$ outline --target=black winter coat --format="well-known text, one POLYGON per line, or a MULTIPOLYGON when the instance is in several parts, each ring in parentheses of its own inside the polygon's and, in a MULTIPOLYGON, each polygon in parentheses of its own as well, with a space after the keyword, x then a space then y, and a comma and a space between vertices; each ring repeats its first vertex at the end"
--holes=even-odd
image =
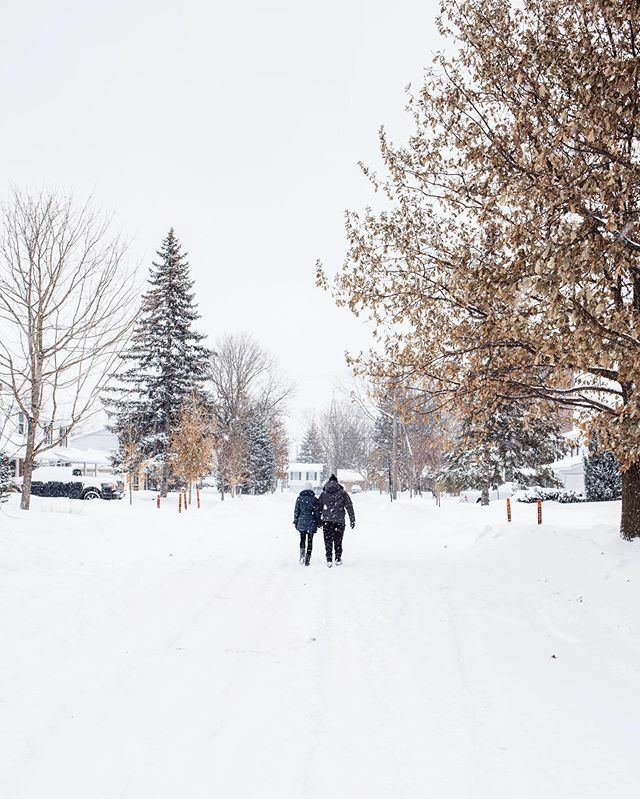
POLYGON ((294 513, 294 523, 298 532, 312 533, 316 533, 320 520, 320 505, 318 500, 312 490, 307 489, 302 491, 297 498, 294 513))
POLYGON ((348 513, 351 525, 355 526, 355 514, 351 498, 345 489, 335 480, 329 480, 325 486, 319 498, 321 510, 321 518, 323 522, 328 522, 344 524, 345 520, 345 511, 348 513))

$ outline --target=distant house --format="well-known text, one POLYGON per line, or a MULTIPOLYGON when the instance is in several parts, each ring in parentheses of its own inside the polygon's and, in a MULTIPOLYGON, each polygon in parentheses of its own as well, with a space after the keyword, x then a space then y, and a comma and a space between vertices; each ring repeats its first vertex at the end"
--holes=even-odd
POLYGON ((311 483, 313 489, 323 486, 323 476, 324 464, 320 463, 311 463, 293 462, 288 464, 288 485, 290 490, 295 491, 300 491, 307 482, 311 483))
POLYGON ((584 442, 582 433, 575 427, 562 434, 568 449, 568 456, 548 465, 565 488, 580 493, 584 493, 584 463, 583 458, 588 455, 588 449, 584 442))
POLYGON ((584 468, 583 455, 581 454, 564 458, 548 465, 562 484, 565 489, 571 490, 580 493, 584 493, 584 468))
MULTIPOLYGON (((9 464, 10 469, 14 476, 22 476, 23 472, 28 428, 28 420, 24 413, 14 399, 13 392, 9 385, 0 381, 0 452, 4 452, 9 464)), ((60 442, 56 448, 42 453, 38 458, 38 463, 56 464, 61 463, 65 466, 68 459, 65 453, 61 456, 57 453, 68 446, 68 424, 48 421, 45 411, 39 424, 36 435, 36 443, 51 444, 55 441, 60 442)))
POLYGON ((98 450, 110 456, 115 454, 118 449, 118 438, 116 434, 103 427, 90 432, 82 432, 72 435, 69 443, 71 447, 83 450, 98 450))
POLYGON ((338 469, 336 477, 337 476, 338 480, 348 492, 366 490, 368 486, 366 478, 363 474, 357 471, 348 469, 338 469))

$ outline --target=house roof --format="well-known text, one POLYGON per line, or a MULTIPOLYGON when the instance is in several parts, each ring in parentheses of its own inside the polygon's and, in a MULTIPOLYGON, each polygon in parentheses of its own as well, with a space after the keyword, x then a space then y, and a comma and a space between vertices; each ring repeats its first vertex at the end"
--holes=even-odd
POLYGON ((583 467, 583 457, 581 454, 576 456, 566 457, 557 461, 544 465, 556 471, 561 471, 570 470, 576 467, 583 467))
MULTIPOLYGON (((111 459, 108 454, 102 450, 92 449, 78 449, 71 447, 54 447, 43 452, 37 456, 37 461, 44 463, 56 463, 59 461, 81 464, 102 465, 111 465, 111 459)), ((26 454, 26 447, 22 445, 16 453, 15 457, 24 458, 26 454)))
POLYGON ((362 473, 354 470, 346 469, 338 469, 337 473, 337 477, 339 482, 358 482, 360 483, 365 482, 366 478, 362 473))

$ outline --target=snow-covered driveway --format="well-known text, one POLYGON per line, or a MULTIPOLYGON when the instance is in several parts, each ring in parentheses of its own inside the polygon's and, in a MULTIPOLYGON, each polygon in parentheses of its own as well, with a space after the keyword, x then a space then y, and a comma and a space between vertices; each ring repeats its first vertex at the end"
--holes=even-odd
POLYGON ((355 496, 358 528, 345 536, 345 566, 327 570, 318 535, 311 568, 299 567, 290 494, 224 501, 206 496, 202 508, 179 516, 172 503, 157 511, 149 497, 136 497, 136 505, 36 500, 31 514, 20 514, 14 502, 0 516, 0 794, 9 799, 95 799, 359 797, 509 798, 630 797, 640 796, 640 762, 636 756, 640 730, 640 546, 619 541, 615 528, 618 503, 577 507, 545 505, 545 525, 536 527, 534 506, 515 506, 513 524, 506 525, 502 503, 487 509, 450 502, 438 510, 430 499, 404 500, 392 507, 381 496, 355 496))

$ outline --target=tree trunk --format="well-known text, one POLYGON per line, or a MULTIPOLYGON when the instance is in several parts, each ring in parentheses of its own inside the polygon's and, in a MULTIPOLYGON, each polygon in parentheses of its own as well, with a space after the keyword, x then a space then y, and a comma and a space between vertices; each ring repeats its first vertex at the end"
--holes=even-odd
POLYGON ((130 506, 132 506, 133 502, 133 473, 131 470, 129 473, 129 490, 130 506))
POLYGON ((486 506, 490 505, 489 492, 489 482, 485 481, 482 486, 481 501, 481 505, 486 506))
POLYGON ((622 473, 622 501, 621 524, 621 535, 623 539, 630 540, 640 536, 640 461, 631 466, 628 470, 622 473))
POLYGON ((28 422, 26 448, 23 472, 23 480, 21 500, 21 510, 30 510, 30 502, 32 478, 33 464, 35 444, 36 424, 31 418, 28 422))
POLYGON ((169 470, 168 465, 165 461, 162 465, 161 490, 161 496, 166 499, 168 493, 169 470))
POLYGON ((398 446, 397 435, 397 422, 394 414, 392 425, 392 454, 391 458, 392 474, 391 480, 392 486, 392 501, 397 500, 397 490, 398 474, 397 453, 398 446))

